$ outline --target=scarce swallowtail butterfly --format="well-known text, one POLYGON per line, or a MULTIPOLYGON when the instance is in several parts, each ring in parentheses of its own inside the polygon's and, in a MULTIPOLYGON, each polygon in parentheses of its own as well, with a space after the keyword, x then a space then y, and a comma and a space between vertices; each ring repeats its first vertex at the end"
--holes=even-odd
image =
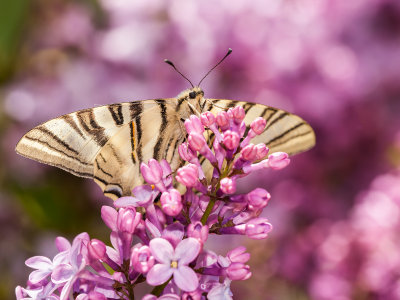
MULTIPOLYGON (((144 183, 140 170, 140 164, 153 158, 159 161, 165 158, 174 170, 178 169, 183 163, 177 151, 179 145, 187 139, 183 124, 190 115, 209 111, 216 114, 220 111, 239 105, 243 107, 246 113, 245 122, 248 128, 252 120, 260 116, 266 119, 266 127, 264 132, 252 140, 253 144, 264 143, 270 148, 270 153, 282 151, 291 155, 308 150, 315 145, 315 134, 310 125, 299 117, 283 110, 260 104, 224 99, 205 99, 203 90, 199 86, 194 86, 182 92, 175 98, 145 100, 113 104, 86 109, 64 115, 46 122, 34 128, 24 135, 16 147, 16 153, 39 162, 58 167, 80 177, 92 178, 102 189, 105 195, 113 199, 126 195, 130 195, 133 188, 144 183)), ((207 133, 206 137, 211 144, 214 134, 207 133)), ((171 62, 165 61, 175 67, 171 62)), ((230 50, 224 58, 230 54, 230 50)))

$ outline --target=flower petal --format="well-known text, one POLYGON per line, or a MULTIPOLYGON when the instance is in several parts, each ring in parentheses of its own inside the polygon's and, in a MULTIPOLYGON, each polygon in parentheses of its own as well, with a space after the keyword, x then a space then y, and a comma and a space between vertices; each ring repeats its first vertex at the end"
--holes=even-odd
POLYGON ((117 220, 118 213, 117 212, 115 209, 109 206, 102 206, 101 211, 101 217, 106 225, 112 230, 115 231, 117 230, 116 224, 117 220))
POLYGON ((47 277, 51 272, 51 270, 36 270, 29 274, 29 281, 34 284, 35 284, 41 281, 47 277))
POLYGON ((139 199, 136 198, 131 196, 126 196, 118 199, 114 202, 114 206, 117 207, 121 208, 122 207, 136 207, 140 205, 136 204, 139 202, 139 199))
POLYGON ((42 256, 35 256, 26 260, 25 263, 28 267, 36 269, 45 270, 50 270, 52 267, 52 263, 50 259, 46 257, 42 256))
POLYGON ((187 266, 182 265, 177 268, 179 269, 175 269, 174 274, 174 281, 178 287, 184 291, 190 292, 196 290, 199 284, 198 278, 196 274, 192 269, 187 266))
POLYGON ((51 276, 52 281, 57 284, 65 282, 69 280, 73 277, 74 273, 73 267, 71 265, 65 264, 61 264, 54 269, 51 276))
POLYGON ((156 260, 167 265, 169 265, 174 254, 174 250, 171 244, 166 240, 162 238, 155 238, 150 241, 149 245, 152 253, 156 260))
POLYGON ((193 238, 188 238, 183 240, 182 240, 178 245, 175 250, 175 258, 179 261, 179 265, 186 265, 193 261, 198 255, 200 251, 201 246, 199 241, 197 239, 193 238))
POLYGON ((162 238, 167 239, 175 248, 177 245, 182 239, 184 235, 184 227, 181 223, 177 222, 176 222, 169 225, 163 230, 162 234, 162 238))
POLYGON ((171 268, 169 264, 168 265, 164 264, 156 264, 150 270, 147 275, 147 281, 150 285, 157 286, 164 283, 171 277, 173 273, 173 269, 171 268))
POLYGON ((63 288, 60 295, 60 300, 68 300, 70 295, 71 290, 73 286, 73 284, 75 280, 71 280, 70 282, 69 280, 63 288))
POLYGON ((66 238, 60 236, 56 238, 55 241, 56 246, 59 252, 61 252, 69 250, 71 248, 71 244, 70 243, 66 238))
POLYGON ((64 251, 57 254, 53 259, 53 267, 57 266, 58 265, 63 263, 67 263, 68 261, 68 251, 64 251))

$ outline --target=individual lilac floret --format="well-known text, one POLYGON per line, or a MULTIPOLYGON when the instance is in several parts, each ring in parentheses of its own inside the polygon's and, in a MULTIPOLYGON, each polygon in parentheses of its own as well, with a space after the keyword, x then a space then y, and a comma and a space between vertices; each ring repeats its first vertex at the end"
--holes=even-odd
POLYGON ((290 163, 290 159, 288 158, 288 154, 284 152, 276 152, 269 155, 268 160, 268 164, 271 169, 278 170, 284 168, 290 163))
POLYGON ((197 166, 193 164, 189 164, 177 170, 176 180, 187 187, 194 187, 197 185, 199 178, 199 170, 197 166))
POLYGON ((179 191, 175 189, 170 189, 169 191, 165 192, 162 193, 160 200, 164 213, 170 216, 177 216, 181 211, 183 207, 181 199, 181 195, 179 191))
POLYGON ((149 247, 145 245, 140 247, 136 247, 132 249, 131 260, 131 264, 134 270, 140 273, 146 274, 153 266, 155 262, 154 256, 153 256, 149 247))
POLYGON ((166 240, 161 238, 156 238, 150 241, 150 248, 153 255, 158 262, 147 274, 147 282, 151 285, 157 286, 164 283, 173 276, 173 280, 178 287, 184 291, 194 291, 198 286, 199 282, 196 273, 187 265, 191 262, 198 256, 201 246, 197 240, 193 238, 188 238, 181 241, 174 250, 173 246, 166 240))

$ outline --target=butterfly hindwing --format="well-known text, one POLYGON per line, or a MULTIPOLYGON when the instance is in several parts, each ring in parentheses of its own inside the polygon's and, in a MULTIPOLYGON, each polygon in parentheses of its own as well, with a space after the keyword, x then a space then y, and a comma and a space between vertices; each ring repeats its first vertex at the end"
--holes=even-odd
POLYGON ((101 187, 105 195, 113 199, 126 195, 130 195, 133 187, 144 184, 143 178, 140 174, 140 166, 141 162, 148 162, 149 159, 154 158, 159 161, 165 159, 170 163, 172 170, 175 170, 181 165, 182 161, 179 156, 177 148, 184 140, 186 136, 180 122, 179 116, 175 111, 175 105, 176 101, 171 101, 160 100, 155 100, 156 105, 149 109, 144 111, 130 122, 122 127, 102 148, 95 159, 94 168, 94 179, 101 187))
POLYGON ((315 135, 313 130, 309 124, 301 118, 283 110, 260 104, 248 102, 222 99, 208 99, 210 104, 205 107, 205 110, 209 110, 215 114, 230 107, 233 107, 239 105, 243 107, 246 113, 246 116, 244 120, 248 128, 251 122, 258 117, 263 117, 266 121, 266 128, 262 134, 252 139, 252 144, 265 143, 269 148, 271 153, 280 151, 285 152, 291 155, 305 151, 311 148, 315 145, 315 135))

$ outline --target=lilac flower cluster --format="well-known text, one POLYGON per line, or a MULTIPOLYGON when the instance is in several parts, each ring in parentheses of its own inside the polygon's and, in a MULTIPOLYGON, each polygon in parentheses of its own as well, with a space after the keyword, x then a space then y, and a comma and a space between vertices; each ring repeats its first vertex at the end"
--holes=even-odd
POLYGON ((238 106, 214 115, 210 111, 197 116, 193 115, 184 122, 188 136, 187 141, 179 146, 179 156, 188 163, 173 173, 169 164, 164 160, 160 162, 152 159, 140 166, 141 173, 147 184, 132 189, 132 196, 121 197, 113 203, 115 207, 103 206, 101 210, 101 218, 111 230, 110 239, 112 247, 97 239, 91 239, 87 233, 78 234, 71 245, 65 238, 58 237, 55 242, 59 252, 52 260, 42 256, 36 256, 26 260, 26 265, 36 270, 30 274, 27 288, 16 287, 16 299, 69 299, 72 294, 75 299, 134 299, 135 286, 144 282, 154 287, 150 294, 144 295, 143 300, 168 299, 207 299, 211 300, 232 299, 230 285, 233 280, 247 280, 252 274, 247 263, 251 256, 243 246, 232 249, 224 257, 204 248, 209 234, 241 234, 253 239, 265 239, 273 226, 259 215, 270 199, 270 194, 262 188, 257 188, 246 194, 236 194, 236 181, 255 170, 263 168, 281 169, 289 164, 287 153, 278 152, 268 155, 268 149, 265 144, 251 144, 251 139, 264 131, 267 122, 262 118, 255 118, 248 130, 244 121, 245 113, 243 107, 238 106))

